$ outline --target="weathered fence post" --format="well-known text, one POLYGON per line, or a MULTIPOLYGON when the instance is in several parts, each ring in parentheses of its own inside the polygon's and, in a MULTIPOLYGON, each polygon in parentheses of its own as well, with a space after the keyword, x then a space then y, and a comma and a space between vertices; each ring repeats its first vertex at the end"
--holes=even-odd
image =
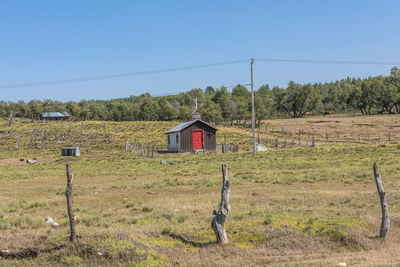
POLYGON ((311 147, 315 147, 315 138, 313 134, 312 139, 311 147))
POLYGON ((301 130, 299 130, 299 135, 298 133, 299 137, 299 146, 301 146, 301 130))
POLYGON ((154 158, 154 145, 153 143, 152 150, 151 157, 154 158))
POLYGON ((389 131, 388 136, 388 140, 390 143, 391 139, 391 136, 389 131))
POLYGON ((135 154, 137 154, 137 141, 135 137, 134 146, 135 154))
POLYGON ((293 136, 292 141, 292 149, 295 145, 295 138, 293 136))
POLYGON ((328 133, 326 131, 326 141, 328 141, 328 133))
POLYGON ((373 166, 374 171, 375 181, 377 186, 377 190, 380 198, 382 211, 382 219, 380 231, 380 237, 384 239, 386 239, 390 224, 388 207, 386 197, 386 192, 385 192, 382 184, 381 177, 378 166, 375 162, 373 166))
POLYGON ((72 242, 76 239, 75 226, 75 218, 73 213, 72 204, 72 187, 73 175, 71 174, 70 165, 66 163, 67 186, 66 191, 66 196, 68 213, 70 226, 70 241, 72 242))
POLYGON ((287 141, 285 136, 284 143, 284 144, 285 149, 287 145, 287 141))
POLYGON ((9 122, 8 126, 11 127, 13 122, 14 111, 11 110, 9 116, 9 122))
POLYGON ((279 141, 277 136, 276 140, 275 145, 276 150, 278 150, 279 145, 279 141))
POLYGON ((358 134, 358 141, 360 141, 360 134, 358 134))
POLYGON ((222 179, 223 185, 222 183, 221 198, 220 207, 217 213, 214 209, 211 224, 212 229, 213 229, 216 236, 216 242, 224 244, 228 243, 226 232, 224 226, 225 222, 230 210, 229 200, 230 192, 230 186, 227 173, 227 168, 225 164, 222 165, 222 179))

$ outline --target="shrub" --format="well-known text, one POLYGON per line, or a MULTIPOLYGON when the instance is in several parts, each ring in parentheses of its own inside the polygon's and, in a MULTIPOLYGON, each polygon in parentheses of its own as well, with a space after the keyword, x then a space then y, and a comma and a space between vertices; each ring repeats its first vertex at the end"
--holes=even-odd
POLYGON ((142 208, 143 213, 144 212, 151 212, 154 210, 152 208, 145 206, 142 208))
POLYGON ((268 214, 268 216, 267 214, 263 222, 264 225, 268 225, 272 224, 273 220, 273 219, 272 215, 268 214))
POLYGON ((135 205, 134 204, 133 202, 129 202, 125 204, 125 207, 127 208, 131 208, 135 205))
POLYGON ((179 215, 177 219, 178 223, 182 223, 185 222, 186 218, 187 220, 187 216, 185 215, 180 215, 180 217, 179 215))
POLYGON ((166 227, 162 229, 161 234, 162 234, 166 235, 171 233, 171 229, 168 227, 166 227))
POLYGON ((84 260, 80 257, 75 255, 70 255, 72 256, 68 256, 64 257, 63 262, 64 264, 71 265, 78 265, 82 263, 83 261, 84 260))

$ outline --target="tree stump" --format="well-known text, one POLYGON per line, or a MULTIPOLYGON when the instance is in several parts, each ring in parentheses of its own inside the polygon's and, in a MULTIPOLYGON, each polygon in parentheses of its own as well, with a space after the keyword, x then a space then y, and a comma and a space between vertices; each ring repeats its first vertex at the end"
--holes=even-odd
POLYGON ((221 198, 220 207, 217 213, 214 209, 211 224, 212 229, 213 229, 216 236, 216 242, 224 244, 228 243, 228 241, 224 225, 230 210, 229 200, 230 192, 230 186, 227 174, 227 168, 224 163, 222 166, 222 182, 221 198))
POLYGON ((382 183, 381 177, 377 163, 374 163, 373 167, 374 171, 375 180, 377 187, 377 189, 380 199, 382 211, 382 220, 380 230, 380 238, 386 239, 390 224, 388 207, 386 197, 386 193, 384 190, 382 183))

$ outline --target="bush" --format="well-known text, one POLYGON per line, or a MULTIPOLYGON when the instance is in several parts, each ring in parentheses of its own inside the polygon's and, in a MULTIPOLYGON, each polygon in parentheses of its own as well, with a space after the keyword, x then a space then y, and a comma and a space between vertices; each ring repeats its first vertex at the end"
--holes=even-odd
POLYGON ((64 264, 71 265, 78 265, 82 263, 83 261, 84 260, 80 257, 75 255, 70 255, 72 256, 68 256, 64 257, 63 262, 64 264))
POLYGON ((154 210, 152 208, 145 206, 142 208, 143 213, 144 212, 151 212, 154 210))
POLYGON ((180 215, 177 219, 178 223, 182 223, 186 221, 185 220, 187 219, 187 216, 185 215, 180 215))
POLYGON ((272 224, 273 220, 273 219, 272 215, 268 214, 268 216, 267 214, 263 222, 264 225, 268 225, 272 224))
POLYGON ((166 235, 171 233, 171 229, 168 227, 166 227, 162 229, 161 234, 162 234, 166 235))

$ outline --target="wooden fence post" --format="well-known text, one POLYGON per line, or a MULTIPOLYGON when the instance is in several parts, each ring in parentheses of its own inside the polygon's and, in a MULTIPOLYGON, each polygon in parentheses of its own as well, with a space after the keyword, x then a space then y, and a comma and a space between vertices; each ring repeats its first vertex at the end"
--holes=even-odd
POLYGON ((381 177, 378 166, 375 162, 373 166, 375 179, 378 193, 380 198, 382 213, 382 219, 380 231, 380 237, 384 239, 386 239, 390 224, 388 207, 386 199, 386 193, 383 188, 382 183, 381 177))
POLYGON ((313 134, 312 139, 311 147, 315 147, 315 138, 313 134))
POLYGON ((216 242, 224 244, 228 243, 228 241, 224 225, 230 210, 229 198, 230 196, 230 186, 227 173, 227 168, 224 163, 222 166, 222 182, 221 198, 220 207, 217 213, 214 209, 212 219, 211 226, 216 236, 216 242))
POLYGON ((298 133, 299 137, 299 146, 301 146, 301 130, 299 130, 299 135, 298 133))
POLYGON ((293 136, 292 141, 292 149, 295 145, 295 138, 293 136))
POLYGON ((14 112, 15 111, 11 110, 9 116, 9 122, 8 126, 11 127, 13 122, 14 112))
POLYGON ((135 137, 134 145, 134 149, 136 154, 137 154, 137 141, 135 137))
POLYGON ((388 140, 390 143, 391 139, 391 136, 389 131, 388 136, 388 140))
POLYGON ((277 136, 276 140, 275 145, 276 150, 278 150, 279 145, 279 141, 277 136))
POLYGON ((72 242, 76 239, 75 226, 75 218, 73 213, 72 204, 72 187, 73 175, 71 174, 70 165, 66 163, 67 186, 66 193, 67 206, 69 219, 70 227, 70 242, 72 242))
POLYGON ((328 141, 328 133, 326 131, 326 141, 328 141))
POLYGON ((358 134, 358 141, 360 141, 360 134, 358 134))

